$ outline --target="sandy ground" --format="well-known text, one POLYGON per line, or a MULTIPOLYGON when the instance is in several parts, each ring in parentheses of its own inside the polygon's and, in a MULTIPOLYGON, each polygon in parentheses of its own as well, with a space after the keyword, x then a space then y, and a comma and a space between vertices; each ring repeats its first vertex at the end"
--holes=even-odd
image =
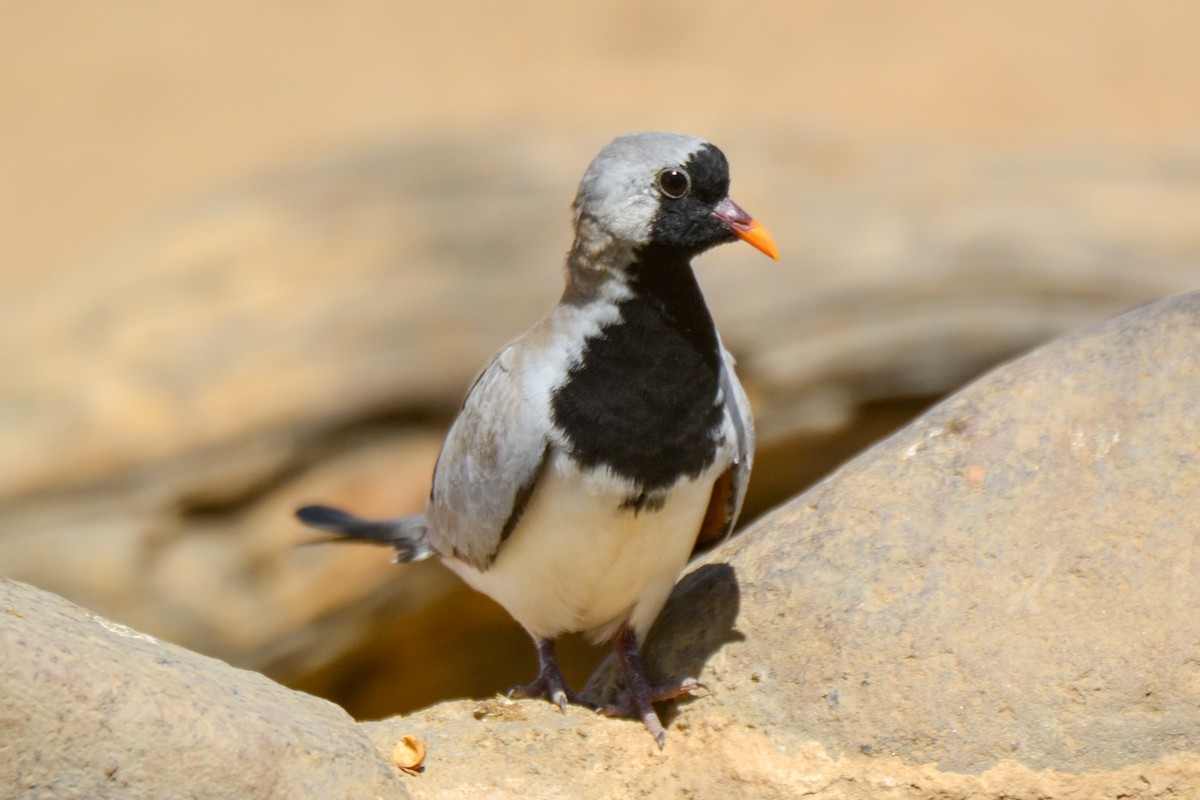
POLYGON ((1186 0, 1133 4, 1095 0, 895 3, 819 0, 709 4, 671 0, 580 4, 452 2, 430 4, 381 0, 293 3, 282 0, 191 2, 166 0, 112 5, 57 2, 6 4, 0 34, 0 223, 4 244, 0 291, 55 277, 54 269, 86 255, 119 232, 190 195, 317 154, 405 134, 433 135, 456 128, 567 131, 602 143, 619 131, 654 128, 678 129, 718 138, 721 132, 747 128, 783 138, 805 130, 879 141, 922 140, 957 146, 1060 144, 1064 146, 1158 148, 1200 143, 1200 5, 1186 0))

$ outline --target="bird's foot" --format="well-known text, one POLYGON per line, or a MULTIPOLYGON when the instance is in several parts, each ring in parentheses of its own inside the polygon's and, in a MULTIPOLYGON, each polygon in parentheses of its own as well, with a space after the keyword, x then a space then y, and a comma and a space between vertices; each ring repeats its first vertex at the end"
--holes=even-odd
MULTIPOLYGON (((708 687, 693 678, 686 678, 676 683, 658 686, 648 686, 648 695, 646 699, 649 703, 659 703, 685 696, 689 696, 699 691, 708 691, 708 687)), ((603 708, 602 712, 607 716, 620 717, 630 717, 639 709, 639 703, 631 690, 625 689, 619 693, 615 702, 603 708)))
POLYGON ((558 706, 560 710, 565 713, 567 704, 583 706, 594 710, 593 706, 587 703, 568 686, 557 662, 553 640, 538 640, 539 672, 537 676, 532 682, 512 688, 507 695, 512 698, 545 698, 558 706))
POLYGON ((603 709, 603 713, 610 716, 635 716, 641 719, 661 750, 665 747, 666 733, 652 704, 691 694, 706 687, 694 678, 688 678, 673 684, 652 686, 648 680, 642 660, 638 651, 637 635, 630 629, 622 628, 614 639, 614 649, 624 673, 626 687, 619 695, 616 703, 603 709))
POLYGON ((515 699, 526 698, 544 698, 555 704, 565 713, 567 704, 591 707, 566 684, 561 675, 555 676, 549 676, 544 671, 540 671, 538 676, 530 683, 516 686, 509 690, 508 696, 515 699))

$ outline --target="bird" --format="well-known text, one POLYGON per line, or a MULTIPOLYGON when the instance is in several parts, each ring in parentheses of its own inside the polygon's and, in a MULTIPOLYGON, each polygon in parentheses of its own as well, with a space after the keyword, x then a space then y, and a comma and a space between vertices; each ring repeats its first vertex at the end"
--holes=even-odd
POLYGON ((651 686, 639 650, 698 542, 715 541, 730 534, 741 510, 754 457, 754 426, 749 404, 690 266, 694 257, 717 245, 742 240, 778 261, 780 253, 768 231, 729 197, 729 163, 721 150, 705 140, 672 132, 622 135, 603 148, 585 171, 573 204, 574 239, 566 258, 565 287, 558 303, 533 327, 499 351, 475 378, 439 452, 424 513, 399 519, 371 521, 327 505, 306 505, 295 512, 301 522, 342 539, 391 546, 399 563, 436 556, 470 586, 496 600, 531 635, 540 667, 534 681, 511 690, 510 697, 542 697, 560 706, 587 705, 568 685, 556 660, 556 639, 582 632, 595 643, 611 643, 625 680, 617 712, 639 717, 661 750, 667 736, 653 704, 695 692, 701 685, 691 677, 666 686, 651 686))

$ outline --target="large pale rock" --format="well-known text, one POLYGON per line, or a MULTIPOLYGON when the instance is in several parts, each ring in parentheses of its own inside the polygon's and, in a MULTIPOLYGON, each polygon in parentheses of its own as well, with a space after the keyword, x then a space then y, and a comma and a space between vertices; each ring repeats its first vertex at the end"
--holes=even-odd
MULTIPOLYGON (((1200 752, 1200 616, 1200 454, 1200 293, 1170 298, 1051 344, 991 374, 950 399, 708 557, 682 582, 649 639, 648 662, 659 679, 694 674, 712 689, 712 696, 680 706, 675 726, 724 725, 759 730, 774 746, 790 750, 816 739, 833 755, 898 756, 907 763, 935 762, 944 770, 978 773, 1005 759, 1070 772, 1111 770, 1181 752, 1200 752)), ((592 691, 601 692, 614 679, 611 663, 593 680, 592 691)))
POLYGON ((266 678, 156 640, 33 587, 0 578, 0 791, 7 798, 159 800, 166 798, 254 798, 258 800, 352 800, 408 797, 384 758, 347 714, 331 703, 284 688, 266 678))
MULTIPOLYGON (((456 702, 365 726, 379 747, 414 729, 430 742, 429 770, 409 786, 417 798, 476 793, 493 797, 749 796, 768 798, 1114 798, 1191 797, 1200 792, 1200 683, 1197 679, 1200 579, 1194 568, 1200 533, 1200 361, 1200 293, 1168 299, 1047 346, 980 380, 705 558, 680 582, 645 651, 654 679, 698 675, 710 691, 669 713, 668 744, 660 755, 638 721, 610 721, 575 708, 563 716, 545 702, 456 702)), ((608 697, 617 679, 608 663, 588 687, 595 698, 608 697)))
POLYGON ((639 722, 611 719, 572 707, 565 716, 547 702, 495 700, 448 702, 414 714, 362 725, 379 748, 385 749, 403 735, 420 735, 428 746, 427 768, 422 775, 402 779, 414 798, 483 797, 505 800, 544 798, 579 800, 621 800, 625 798, 684 797, 714 800, 749 798, 756 800, 996 800, 1151 800, 1155 798, 1200 796, 1200 757, 1192 752, 1120 768, 1079 774, 1049 769, 1037 770, 1008 759, 977 774, 962 774, 930 764, 910 763, 898 757, 869 758, 858 753, 834 756, 819 743, 720 715, 709 716, 699 707, 671 729, 665 750, 660 752, 639 722))
POLYGON ((1200 786, 1200 758, 1191 753, 1086 776, 1032 769, 1009 760, 976 775, 960 775, 894 758, 832 757, 818 742, 787 748, 769 731, 699 715, 674 727, 667 751, 659 752, 639 723, 607 718, 573 707, 565 715, 543 701, 488 700, 449 702, 412 715, 356 725, 328 703, 284 689, 260 676, 160 642, 32 587, 0 580, 0 669, 6 700, 0 708, 0 795, 18 800, 210 798, 391 800, 408 797, 575 798, 613 800, 650 796, 790 798, 801 796, 822 800, 938 797, 947 800, 1009 800, 1015 797, 1064 798, 1143 798, 1193 795, 1200 786), (406 775, 392 765, 398 742, 414 737, 427 749, 422 766, 406 775))

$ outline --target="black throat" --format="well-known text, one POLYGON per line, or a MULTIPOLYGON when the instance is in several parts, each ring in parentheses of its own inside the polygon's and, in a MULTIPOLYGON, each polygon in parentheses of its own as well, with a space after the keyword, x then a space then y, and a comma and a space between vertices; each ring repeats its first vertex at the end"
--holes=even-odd
POLYGON ((696 478, 715 459, 723 413, 718 398, 722 359, 713 323, 690 265, 691 252, 651 245, 642 249, 628 271, 633 297, 618 304, 621 317, 587 341, 582 357, 553 396, 553 418, 568 438, 573 458, 584 467, 606 466, 641 487, 640 496, 630 500, 635 509, 645 502, 646 495, 671 485, 683 475, 696 478))

